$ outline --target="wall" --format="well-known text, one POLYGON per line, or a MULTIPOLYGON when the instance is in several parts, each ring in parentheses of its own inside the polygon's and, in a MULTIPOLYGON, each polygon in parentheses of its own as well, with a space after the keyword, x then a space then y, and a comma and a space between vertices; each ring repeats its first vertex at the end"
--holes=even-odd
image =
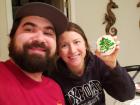
MULTIPOLYGON (((122 66, 135 65, 140 65, 140 41, 140 30, 139 26, 140 12, 140 8, 137 8, 136 6, 139 1, 140 0, 113 0, 119 7, 118 9, 114 9, 113 11, 117 19, 115 25, 115 26, 118 30, 118 38, 121 42, 120 47, 121 45, 121 49, 118 58, 119 61, 122 66)), ((71 0, 71 20, 74 22, 78 23, 84 30, 88 38, 90 44, 95 50, 96 46, 96 41, 98 37, 104 34, 105 34, 105 25, 101 24, 104 20, 104 13, 106 13, 106 6, 109 1, 110 0, 71 0)), ((107 97, 107 105, 130 105, 130 101, 128 101, 124 103, 119 102, 113 99, 109 96, 106 93, 107 97)), ((139 74, 135 79, 135 81, 140 81, 140 72, 139 74)), ((131 75, 133 75, 132 72, 131 75)))
MULTIPOLYGON (((117 20, 115 26, 118 30, 118 37, 121 42, 121 50, 118 59, 121 65, 123 66, 139 64, 140 66, 140 46, 139 48, 140 42, 140 30, 138 26, 138 24, 140 17, 140 8, 137 8, 136 5, 139 1, 140 0, 112 0, 114 1, 118 4, 119 8, 112 11, 115 13, 117 20)), ((106 6, 109 0, 70 0, 71 14, 71 20, 79 24, 84 30, 87 36, 91 46, 95 49, 95 45, 97 38, 103 34, 105 34, 104 30, 105 26, 101 23, 104 21, 104 14, 106 11, 106 6)), ((0 59, 4 60, 8 58, 8 52, 7 48, 9 39, 8 38, 8 34, 10 30, 11 24, 12 26, 12 15, 11 0, 0 0, 0 22, 1 20, 0 29, 0 59)), ((108 95, 107 100, 107 105, 123 105, 126 103, 120 103, 112 99, 108 95)), ((140 76, 138 75, 136 79, 136 81, 140 81, 140 76)))
MULTIPOLYGON (((140 64, 140 55, 139 57, 140 51, 140 46, 139 48, 140 43, 139 38, 140 40, 140 30, 138 24, 139 26, 140 12, 140 8, 137 8, 136 5, 139 1, 140 0, 112 0, 115 1, 117 5, 118 3, 119 8, 118 9, 114 9, 113 11, 117 18, 115 26, 118 30, 118 37, 121 42, 121 50, 119 56, 119 61, 120 61, 122 65, 129 65, 140 64)), ((89 1, 83 0, 72 0, 72 3, 74 4, 71 4, 74 9, 72 8, 72 20, 82 26, 82 27, 85 31, 85 32, 88 37, 90 43, 93 48, 95 48, 95 44, 98 37, 105 33, 104 29, 105 27, 106 26, 101 23, 104 21, 104 14, 106 11, 106 6, 109 0, 87 0, 89 1)))
POLYGON ((8 41, 9 41, 8 37, 9 39, 8 34, 11 27, 12 21, 12 14, 11 9, 12 11, 11 7, 11 3, 10 0, 0 0, 0 23, 1 21, 0 28, 0 59, 5 60, 8 58, 8 48, 7 50, 8 46, 8 41))

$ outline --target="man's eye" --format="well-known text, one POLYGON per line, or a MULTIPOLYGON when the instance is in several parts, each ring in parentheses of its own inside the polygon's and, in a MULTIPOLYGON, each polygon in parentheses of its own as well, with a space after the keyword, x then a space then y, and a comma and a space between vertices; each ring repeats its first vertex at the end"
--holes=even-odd
POLYGON ((50 36, 54 36, 56 34, 52 31, 46 31, 45 30, 44 35, 50 36))
POLYGON ((32 32, 32 29, 28 28, 25 28, 24 31, 28 32, 32 32))
POLYGON ((46 35, 52 35, 52 33, 46 32, 43 33, 46 35))
POLYGON ((24 31, 27 32, 33 32, 34 30, 34 28, 29 26, 25 27, 24 26, 24 31))
POLYGON ((54 34, 53 33, 45 32, 44 31, 44 35, 49 36, 54 36, 54 34))

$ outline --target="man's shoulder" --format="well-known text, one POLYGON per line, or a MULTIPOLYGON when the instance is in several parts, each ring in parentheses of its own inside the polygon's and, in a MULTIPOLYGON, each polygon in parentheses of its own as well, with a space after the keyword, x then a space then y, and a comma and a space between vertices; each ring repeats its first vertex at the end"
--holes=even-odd
POLYGON ((47 81, 49 83, 57 84, 57 82, 55 80, 48 76, 46 76, 44 77, 45 81, 47 81))
POLYGON ((6 70, 7 68, 5 64, 5 62, 1 61, 0 62, 0 72, 6 72, 5 68, 6 70))
POLYGON ((11 80, 8 78, 10 78, 12 74, 9 70, 9 69, 6 64, 6 62, 2 61, 0 61, 0 79, 1 83, 3 81, 7 82, 5 81, 11 80))
POLYGON ((59 90, 60 87, 58 83, 53 79, 51 77, 45 76, 45 81, 48 83, 45 83, 49 86, 47 87, 58 88, 59 90))

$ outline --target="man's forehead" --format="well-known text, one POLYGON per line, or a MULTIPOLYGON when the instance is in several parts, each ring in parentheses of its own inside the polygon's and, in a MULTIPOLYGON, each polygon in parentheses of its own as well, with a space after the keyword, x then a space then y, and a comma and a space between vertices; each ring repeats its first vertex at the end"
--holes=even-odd
POLYGON ((42 25, 43 27, 43 25, 47 27, 47 26, 52 27, 54 28, 53 24, 47 19, 42 17, 36 16, 26 16, 28 17, 23 17, 21 20, 21 24, 32 23, 35 25, 42 25))

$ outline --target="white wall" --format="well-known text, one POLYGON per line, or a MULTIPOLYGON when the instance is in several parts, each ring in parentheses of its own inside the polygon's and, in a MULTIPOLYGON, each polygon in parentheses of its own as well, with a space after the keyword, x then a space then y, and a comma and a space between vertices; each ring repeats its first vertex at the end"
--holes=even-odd
MULTIPOLYGON (((115 26, 118 30, 118 37, 121 42, 121 50, 119 55, 119 59, 120 63, 124 66, 129 65, 140 64, 140 46, 139 48, 140 42, 140 31, 139 26, 140 12, 140 8, 137 8, 136 6, 139 1, 140 0, 113 0, 119 7, 118 9, 114 9, 113 11, 116 16, 117 20, 116 21, 115 26)), ((84 30, 92 47, 96 48, 95 47, 95 44, 98 37, 105 33, 104 28, 105 30, 105 25, 101 24, 104 20, 104 14, 106 11, 106 6, 109 0, 71 0, 72 2, 71 7, 75 7, 73 8, 72 9, 72 21, 73 21, 79 24, 84 30)))
MULTIPOLYGON (((138 26, 140 17, 140 8, 137 8, 136 5, 139 1, 140 0, 112 0, 114 1, 118 4, 119 8, 114 10, 113 11, 116 16, 117 20, 115 26, 118 30, 118 36, 121 42, 121 50, 118 59, 120 63, 122 66, 139 64, 140 66, 140 30, 138 26)), ((95 45, 97 38, 105 33, 104 29, 105 27, 106 26, 101 23, 104 21, 104 14, 106 11, 106 6, 109 0, 70 0, 71 6, 71 20, 79 24, 84 30, 92 47, 95 48, 95 45)), ((0 22, 1 20, 0 29, 0 59, 4 59, 4 60, 8 58, 8 52, 7 48, 8 44, 8 34, 10 30, 12 23, 12 13, 11 0, 0 0, 0 22)), ((115 101, 109 97, 107 97, 107 105, 124 105, 124 103, 120 103, 118 102, 114 103, 115 101)), ((140 76, 137 76, 136 80, 140 82, 140 76)))
POLYGON ((12 14, 11 10, 12 12, 11 5, 11 0, 0 0, 0 59, 5 60, 8 58, 8 43, 9 39, 8 34, 10 30, 12 23, 12 14))
MULTIPOLYGON (((120 47, 121 45, 121 49, 118 58, 119 61, 122 66, 135 65, 140 65, 140 30, 139 26, 140 14, 140 8, 137 8, 136 6, 139 1, 140 0, 113 0, 119 7, 118 9, 114 9, 113 11, 117 19, 115 25, 115 26, 118 30, 118 37, 121 42, 120 47)), ((98 37, 104 34, 105 34, 105 25, 101 24, 104 20, 104 15, 106 12, 106 7, 109 0, 71 0, 71 19, 74 23, 75 22, 81 26, 84 30, 88 38, 90 44, 95 50, 96 45, 96 41, 98 37)), ((130 101, 124 102, 126 103, 121 103, 113 99, 109 96, 107 94, 107 105, 130 105, 130 101)), ((140 82, 140 73, 135 80, 140 82)))

